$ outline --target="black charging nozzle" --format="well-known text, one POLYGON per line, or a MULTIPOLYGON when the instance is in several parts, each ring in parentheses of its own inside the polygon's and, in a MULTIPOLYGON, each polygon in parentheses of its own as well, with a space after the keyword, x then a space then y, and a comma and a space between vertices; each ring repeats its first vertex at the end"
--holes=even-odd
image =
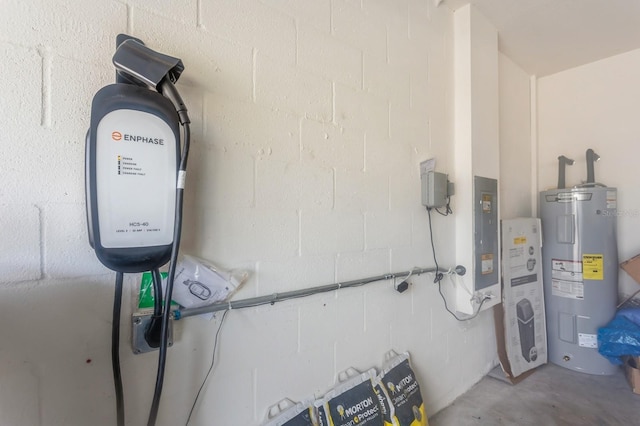
POLYGON ((184 69, 184 66, 181 59, 157 52, 149 48, 140 40, 121 33, 117 38, 117 48, 112 60, 117 72, 117 82, 127 83, 156 90, 170 100, 176 108, 181 124, 190 122, 187 113, 187 108, 173 84, 176 83, 184 69))
POLYGON ((112 60, 119 77, 128 83, 142 86, 157 90, 160 83, 167 78, 173 83, 177 81, 184 69, 181 59, 169 56, 155 51, 145 46, 141 40, 128 36, 124 34, 120 34, 117 39, 117 48, 112 60))

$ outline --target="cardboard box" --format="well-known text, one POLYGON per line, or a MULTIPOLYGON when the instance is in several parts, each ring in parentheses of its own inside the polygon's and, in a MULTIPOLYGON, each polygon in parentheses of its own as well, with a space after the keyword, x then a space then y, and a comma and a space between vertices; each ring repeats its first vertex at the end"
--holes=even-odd
POLYGON ((502 221, 502 305, 493 310, 497 337, 499 359, 503 370, 512 383, 516 383, 523 374, 547 363, 547 345, 541 253, 542 243, 540 218, 519 218, 502 221))
POLYGON ((625 370, 627 378, 632 390, 636 394, 640 394, 640 357, 636 356, 636 357, 627 356, 629 357, 624 357, 625 365, 625 370))
POLYGON ((640 254, 620 264, 620 267, 632 277, 636 282, 636 283, 640 284, 640 254))

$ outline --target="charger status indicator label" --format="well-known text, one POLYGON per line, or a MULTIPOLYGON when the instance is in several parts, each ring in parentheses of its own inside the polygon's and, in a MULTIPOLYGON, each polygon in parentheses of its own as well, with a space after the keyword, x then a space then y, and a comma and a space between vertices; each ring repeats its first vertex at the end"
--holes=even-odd
POLYGON ((117 155, 117 169, 118 175, 142 176, 146 176, 146 173, 136 160, 131 157, 121 155, 117 155))

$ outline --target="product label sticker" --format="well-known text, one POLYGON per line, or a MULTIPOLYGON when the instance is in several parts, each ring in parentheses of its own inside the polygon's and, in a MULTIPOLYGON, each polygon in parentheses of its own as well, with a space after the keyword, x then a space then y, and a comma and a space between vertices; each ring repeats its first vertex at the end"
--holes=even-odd
POLYGON ((580 300, 584 300, 584 286, 582 282, 577 282, 560 280, 552 279, 552 295, 555 296, 580 300))
POLYGON ((581 282, 583 281, 582 266, 583 266, 581 261, 570 260, 552 259, 552 278, 554 279, 581 282))
POLYGON ((512 278, 510 283, 512 288, 521 285, 532 283, 535 283, 537 280, 537 274, 532 274, 528 275, 522 276, 512 278))
POLYGON ((482 194, 482 207, 483 213, 491 213, 492 209, 492 195, 490 194, 482 194))
POLYGON ((590 280, 604 280, 604 259, 603 254, 583 254, 582 260, 583 266, 583 278, 590 280))
POLYGON ((578 333, 579 346, 581 347, 592 348, 598 348, 597 337, 597 335, 595 334, 578 333))
POLYGON ((514 245, 520 245, 528 243, 527 242, 527 240, 526 236, 518 236, 520 237, 515 237, 513 241, 514 245))
POLYGON ((493 254, 484 254, 482 255, 481 256, 481 260, 482 274, 484 275, 493 273, 494 268, 493 267, 493 254))

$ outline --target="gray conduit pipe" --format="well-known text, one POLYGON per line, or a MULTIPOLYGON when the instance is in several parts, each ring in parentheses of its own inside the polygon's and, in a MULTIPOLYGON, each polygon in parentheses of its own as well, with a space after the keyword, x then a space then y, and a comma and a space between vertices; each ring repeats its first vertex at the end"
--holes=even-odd
MULTIPOLYGON (((436 272, 436 268, 415 268, 411 270, 387 274, 363 279, 343 282, 297 290, 280 293, 275 293, 270 295, 227 302, 217 303, 207 306, 202 307, 176 310, 173 314, 175 320, 206 313, 212 313, 221 311, 246 308, 269 304, 274 304, 286 300, 300 298, 341 289, 360 286, 375 282, 400 278, 406 279, 410 276, 436 272)), ((453 273, 463 276, 466 272, 466 267, 459 265, 452 269, 439 268, 438 271, 444 273, 453 273)))

